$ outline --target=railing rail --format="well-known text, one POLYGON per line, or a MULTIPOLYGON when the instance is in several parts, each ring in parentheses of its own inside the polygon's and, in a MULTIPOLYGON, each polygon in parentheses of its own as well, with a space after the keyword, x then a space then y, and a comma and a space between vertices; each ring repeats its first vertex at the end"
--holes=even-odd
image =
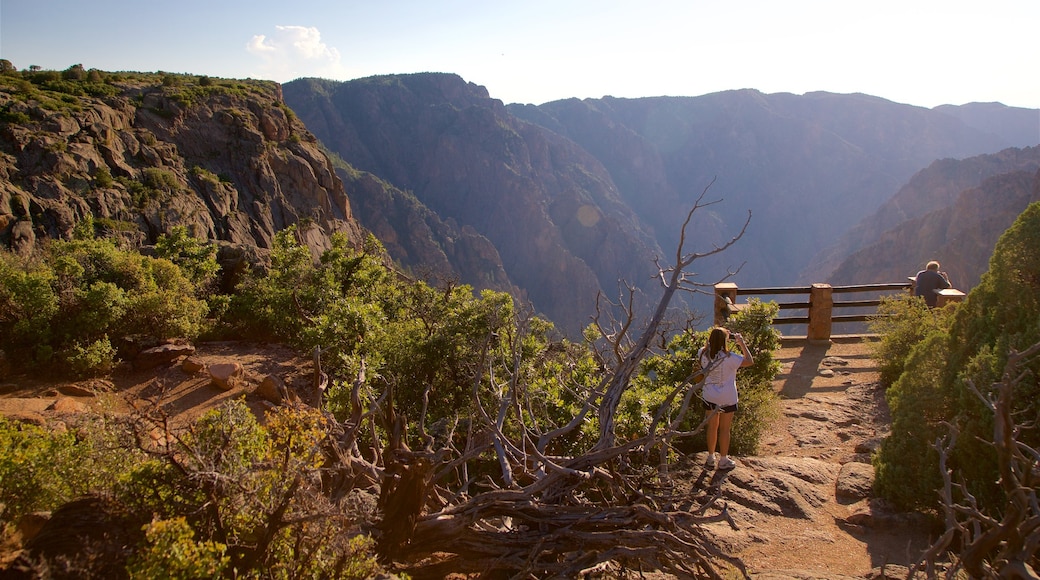
MULTIPOLYGON (((881 302, 881 297, 840 301, 833 300, 833 294, 873 292, 886 293, 912 291, 914 287, 912 279, 906 282, 837 286, 826 284, 813 284, 809 286, 783 287, 739 288, 735 283, 722 283, 715 285, 715 310, 714 323, 721 326, 730 315, 746 306, 737 302, 737 296, 761 296, 808 295, 808 301, 778 303, 780 310, 806 310, 807 314, 803 316, 778 316, 772 320, 773 325, 807 324, 807 339, 812 340, 829 340, 834 323, 864 322, 876 317, 876 308, 881 302), (834 310, 842 308, 874 308, 874 313, 834 314, 834 310)), ((948 304, 963 301, 964 293, 955 289, 937 290, 937 307, 943 307, 948 304)))

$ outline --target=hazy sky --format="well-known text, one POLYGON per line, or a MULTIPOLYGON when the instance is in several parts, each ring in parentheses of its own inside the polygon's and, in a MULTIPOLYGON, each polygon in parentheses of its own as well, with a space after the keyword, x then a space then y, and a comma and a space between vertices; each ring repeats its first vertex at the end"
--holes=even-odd
POLYGON ((587 0, 248 0, 0 0, 0 55, 20 69, 35 65, 60 71, 74 64, 109 71, 163 71, 235 78, 261 78, 284 82, 307 76, 344 80, 374 75, 433 71, 456 73, 507 103, 541 103, 569 97, 697 96, 722 90, 752 88, 768 93, 821 91, 870 94, 898 102, 924 106, 998 101, 1011 106, 1040 108, 1040 0, 645 0, 639 1, 587 0))

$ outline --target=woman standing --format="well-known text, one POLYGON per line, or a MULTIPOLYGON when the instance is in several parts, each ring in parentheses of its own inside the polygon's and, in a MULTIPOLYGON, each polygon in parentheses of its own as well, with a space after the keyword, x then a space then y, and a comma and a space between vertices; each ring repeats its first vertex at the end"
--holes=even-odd
POLYGON ((730 351, 727 347, 730 336, 729 330, 717 327, 711 330, 707 344, 698 351, 698 357, 702 368, 707 370, 702 393, 705 408, 709 414, 707 426, 707 442, 708 456, 705 467, 711 468, 715 466, 716 460, 715 450, 717 443, 721 454, 718 463, 718 469, 727 470, 735 467, 733 460, 728 457, 732 422, 737 409, 738 397, 736 382, 736 373, 739 368, 753 365, 754 360, 740 333, 732 335, 741 351, 741 355, 730 351))

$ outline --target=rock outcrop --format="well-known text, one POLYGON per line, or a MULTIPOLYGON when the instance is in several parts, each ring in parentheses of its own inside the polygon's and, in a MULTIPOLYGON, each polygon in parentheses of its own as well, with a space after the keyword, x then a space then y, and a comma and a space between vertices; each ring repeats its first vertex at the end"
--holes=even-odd
POLYGON ((341 182, 317 141, 282 101, 280 86, 270 82, 209 80, 201 84, 193 77, 111 74, 105 83, 34 84, 14 77, 0 77, 0 108, 6 121, 0 124, 0 243, 19 252, 30 252, 42 239, 69 237, 76 224, 90 214, 98 227, 138 245, 150 244, 175 225, 187 226, 192 235, 233 247, 269 249, 277 231, 297 224, 300 238, 316 254, 329 246, 329 237, 339 231, 358 244, 362 237, 341 182))

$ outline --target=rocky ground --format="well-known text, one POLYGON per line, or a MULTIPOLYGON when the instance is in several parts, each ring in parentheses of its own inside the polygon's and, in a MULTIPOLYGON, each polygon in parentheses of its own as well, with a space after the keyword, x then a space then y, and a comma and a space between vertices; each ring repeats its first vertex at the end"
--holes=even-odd
POLYGON ((857 339, 836 339, 825 345, 791 341, 777 355, 784 369, 773 385, 782 396, 782 416, 765 438, 759 456, 737 458, 737 468, 727 473, 702 469, 703 454, 688 458, 689 485, 677 489, 677 495, 690 497, 694 503, 713 501, 715 506, 725 506, 734 524, 712 524, 722 544, 744 561, 753 576, 762 580, 861 577, 873 569, 912 564, 931 541, 926 524, 918 515, 894 513, 883 501, 869 497, 873 473, 869 456, 888 431, 889 418, 875 365, 870 357, 869 344, 857 339))
MULTIPOLYGON (((753 577, 765 580, 860 577, 881 566, 908 565, 931 541, 925 523, 915 516, 895 513, 869 494, 872 475, 868 457, 888 429, 888 414, 868 345, 859 339, 836 339, 825 345, 790 341, 776 354, 784 367, 774 386, 782 397, 782 415, 765 438, 758 456, 737 458, 737 468, 728 472, 703 469, 704 453, 687 456, 672 470, 671 487, 662 491, 675 508, 715 512, 724 508, 731 520, 710 525, 722 546, 744 561, 753 577)), ((151 369, 115 373, 111 379, 62 384, 13 377, 0 385, 0 414, 41 423, 92 407, 120 410, 158 399, 174 420, 189 420, 231 398, 243 395, 257 411, 271 404, 253 393, 266 376, 276 375, 300 392, 313 378, 312 362, 281 346, 238 343, 202 343, 191 358, 205 368, 232 362, 241 366, 241 374, 224 389, 215 387, 208 372, 189 372, 180 364, 164 364, 151 369)))

